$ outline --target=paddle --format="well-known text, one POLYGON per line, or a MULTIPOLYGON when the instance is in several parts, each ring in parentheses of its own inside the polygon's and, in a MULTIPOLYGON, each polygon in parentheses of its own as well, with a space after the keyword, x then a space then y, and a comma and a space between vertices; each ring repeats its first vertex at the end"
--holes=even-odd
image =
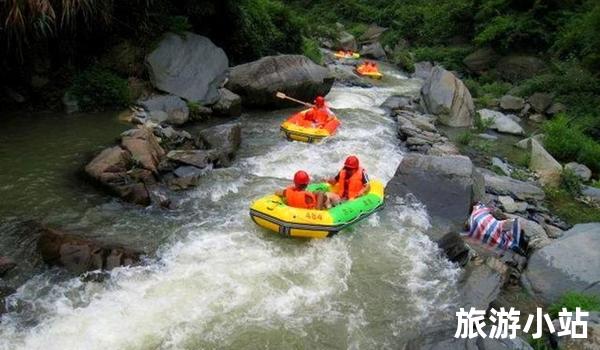
POLYGON ((313 105, 303 101, 298 100, 288 96, 281 92, 276 92, 276 97, 283 99, 287 99, 298 103, 311 108, 315 106, 313 105))

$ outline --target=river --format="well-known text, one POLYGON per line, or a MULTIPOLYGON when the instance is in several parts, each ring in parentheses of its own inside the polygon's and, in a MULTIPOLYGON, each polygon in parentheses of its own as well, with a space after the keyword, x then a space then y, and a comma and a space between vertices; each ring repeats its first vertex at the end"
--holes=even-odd
POLYGON ((113 270, 104 282, 84 282, 54 269, 26 265, 20 267, 29 278, 8 301, 12 309, 0 321, 0 349, 197 349, 201 348, 260 349, 300 348, 305 349, 397 349, 433 320, 446 317, 454 302, 459 269, 442 257, 437 247, 422 233, 429 225, 426 211, 420 205, 392 197, 384 210, 328 240, 296 240, 277 236, 254 225, 247 214, 251 200, 287 185, 295 170, 304 168, 316 179, 335 174, 348 154, 357 154, 370 176, 388 182, 402 159, 394 120, 377 107, 391 94, 416 94, 420 84, 385 66, 386 79, 372 88, 335 86, 326 98, 344 123, 336 137, 316 145, 285 141, 279 134, 279 122, 295 110, 253 112, 242 115, 243 142, 232 168, 214 170, 204 177, 198 187, 181 193, 175 198, 177 209, 169 211, 131 206, 108 197, 81 179, 77 172, 94 152, 112 143, 119 132, 127 128, 114 115, 60 116, 6 118, 1 143, 0 161, 8 167, 0 175, 1 255, 27 249, 15 229, 17 222, 30 218, 93 237, 129 244, 154 252, 141 266, 113 270))

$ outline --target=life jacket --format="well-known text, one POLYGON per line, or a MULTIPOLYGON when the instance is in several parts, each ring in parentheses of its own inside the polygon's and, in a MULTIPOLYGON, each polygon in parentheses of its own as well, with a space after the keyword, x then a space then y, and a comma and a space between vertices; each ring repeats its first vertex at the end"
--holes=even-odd
POLYGON ((290 185, 292 186, 287 187, 284 193, 287 205, 292 207, 308 209, 312 209, 316 208, 317 204, 317 199, 315 194, 311 192, 303 190, 298 190, 294 185, 290 185))
POLYGON ((356 198, 364 186, 363 181, 363 168, 359 167, 352 175, 348 180, 347 178, 347 173, 346 169, 342 169, 339 174, 338 182, 336 188, 336 193, 341 197, 345 199, 352 199, 356 198))
POLYGON ((318 108, 319 107, 314 107, 308 112, 307 113, 307 119, 309 119, 313 122, 317 124, 317 126, 322 127, 327 123, 330 117, 333 113, 325 106, 324 107, 318 108))

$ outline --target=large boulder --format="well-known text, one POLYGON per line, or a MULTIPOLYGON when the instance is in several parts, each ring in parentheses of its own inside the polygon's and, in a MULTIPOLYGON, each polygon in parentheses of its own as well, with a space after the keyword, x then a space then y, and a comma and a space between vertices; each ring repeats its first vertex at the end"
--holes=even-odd
POLYGON ((504 95, 500 100, 500 106, 503 110, 512 111, 520 111, 524 108, 525 104, 525 102, 523 98, 517 97, 510 95, 504 95))
POLYGON ((241 124, 238 122, 234 122, 215 126, 201 131, 200 134, 200 139, 221 154, 218 165, 227 166, 234 157, 241 144, 241 124))
POLYGON ((205 37, 191 33, 180 35, 168 32, 159 43, 157 48, 146 57, 146 62, 152 83, 158 89, 183 98, 189 101, 198 102, 202 104, 213 104, 219 99, 218 89, 225 80, 228 67, 228 59, 224 51, 213 44, 211 40, 205 37))
POLYGON ((566 292, 573 291, 594 295, 600 295, 600 268, 600 256, 598 252, 600 248, 600 223, 578 224, 565 233, 563 237, 556 240, 536 252, 530 257, 527 269, 523 277, 524 285, 545 303, 553 303, 566 292))
POLYGON ((175 125, 181 125, 188 121, 189 117, 189 109, 186 102, 177 96, 171 95, 155 95, 139 101, 138 104, 148 111, 148 115, 150 119, 158 123, 165 122, 175 125))
POLYGON ((552 104, 552 95, 551 95, 547 93, 542 93, 536 92, 528 98, 528 100, 529 104, 533 107, 536 112, 540 113, 544 113, 552 104))
POLYGON ((385 59, 386 55, 385 51, 382 46, 379 42, 374 42, 376 43, 369 44, 362 46, 361 51, 360 49, 360 54, 362 57, 371 58, 379 60, 385 59))
POLYGON ((318 65, 308 58, 301 55, 279 55, 264 57, 256 61, 233 67, 226 87, 241 96, 243 104, 248 106, 279 107, 297 106, 297 104, 289 101, 277 98, 274 93, 280 91, 292 97, 310 102, 318 95, 326 95, 330 90, 334 80, 330 72, 327 68, 318 65))
POLYGON ((514 54, 516 55, 511 55, 500 58, 496 66, 496 70, 503 79, 514 82, 530 78, 540 73, 546 69, 546 64, 538 58, 533 56, 514 54))
POLYGON ((427 61, 424 61, 420 62, 416 62, 414 65, 414 72, 412 75, 413 78, 417 78, 425 80, 429 79, 431 75, 433 69, 433 65, 431 62, 427 61))
POLYGON ((15 268, 16 267, 16 263, 11 259, 7 257, 1 256, 0 257, 0 277, 4 276, 7 272, 15 268))
POLYGON ((357 44, 356 38, 351 34, 345 31, 343 31, 338 34, 338 37, 335 45, 336 49, 345 50, 356 51, 358 47, 357 44))
POLYGON ((218 115, 233 117, 237 117, 241 115, 242 109, 242 102, 240 96, 234 93, 227 89, 223 88, 219 90, 219 98, 218 102, 211 107, 214 113, 218 115))
POLYGON ((500 112, 488 109, 482 109, 477 111, 482 120, 490 121, 491 123, 490 128, 499 131, 497 132, 519 135, 525 134, 524 130, 515 120, 519 117, 506 115, 500 112))
POLYGON ((585 182, 589 181, 592 175, 592 173, 590 169, 586 166, 585 165, 574 162, 570 162, 570 163, 565 164, 565 169, 567 169, 571 171, 581 179, 581 180, 585 182))
POLYGON ((367 29, 359 38, 360 43, 373 43, 378 42, 381 36, 387 29, 388 28, 381 27, 375 24, 371 24, 367 29))
POLYGON ((474 105, 471 95, 464 83, 450 72, 438 66, 433 68, 431 75, 425 82, 421 89, 421 98, 424 108, 431 114, 439 115, 439 121, 446 125, 454 127, 465 127, 473 125, 474 105))
POLYGON ((549 154, 540 143, 533 139, 530 141, 531 151, 530 163, 529 165, 530 169, 536 172, 540 177, 540 182, 544 185, 558 186, 561 176, 562 170, 562 165, 549 154))
POLYGON ((509 195, 523 201, 532 201, 543 200, 545 197, 544 191, 538 187, 530 183, 514 179, 510 177, 498 175, 486 169, 478 169, 484 176, 486 191, 497 195, 509 195))
POLYGON ((464 156, 432 156, 410 153, 404 157, 394 176, 386 186, 386 197, 403 197, 411 193, 418 200, 425 205, 430 216, 432 226, 428 233, 429 237, 438 243, 450 258, 454 260, 462 258, 465 251, 463 243, 458 233, 463 231, 464 223, 470 212, 470 206, 473 200, 479 200, 483 195, 483 180, 481 176, 475 169, 470 159, 464 156))
POLYGON ((489 48, 481 48, 470 54, 464 58, 463 62, 469 71, 477 74, 481 74, 493 68, 499 57, 497 53, 493 49, 489 48))
POLYGON ((50 228, 43 228, 37 243, 37 249, 46 264, 61 266, 75 274, 81 274, 88 271, 99 270, 110 270, 116 267, 132 265, 140 260, 141 251, 136 250, 117 245, 103 243, 95 240, 87 239, 79 235, 69 234, 50 228))

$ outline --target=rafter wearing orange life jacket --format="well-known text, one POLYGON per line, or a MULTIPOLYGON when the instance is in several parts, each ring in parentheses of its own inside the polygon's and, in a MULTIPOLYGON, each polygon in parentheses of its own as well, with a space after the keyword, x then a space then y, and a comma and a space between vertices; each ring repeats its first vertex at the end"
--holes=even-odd
POLYGON ((305 115, 305 119, 315 123, 317 127, 322 128, 329 122, 334 115, 332 111, 327 107, 325 103, 325 99, 321 96, 317 96, 314 102, 314 107, 307 111, 305 115))
POLYGON ((361 195, 363 191, 368 184, 369 180, 365 170, 359 166, 359 161, 357 157, 353 156, 349 156, 344 163, 344 167, 335 178, 335 183, 334 187, 338 195, 345 200, 353 199, 361 195))
POLYGON ((318 203, 317 198, 315 194, 306 190, 306 186, 310 183, 310 179, 308 174, 304 171, 297 171, 294 176, 294 184, 289 186, 283 191, 283 195, 285 199, 287 205, 292 207, 308 209, 312 209, 316 208, 318 203))

